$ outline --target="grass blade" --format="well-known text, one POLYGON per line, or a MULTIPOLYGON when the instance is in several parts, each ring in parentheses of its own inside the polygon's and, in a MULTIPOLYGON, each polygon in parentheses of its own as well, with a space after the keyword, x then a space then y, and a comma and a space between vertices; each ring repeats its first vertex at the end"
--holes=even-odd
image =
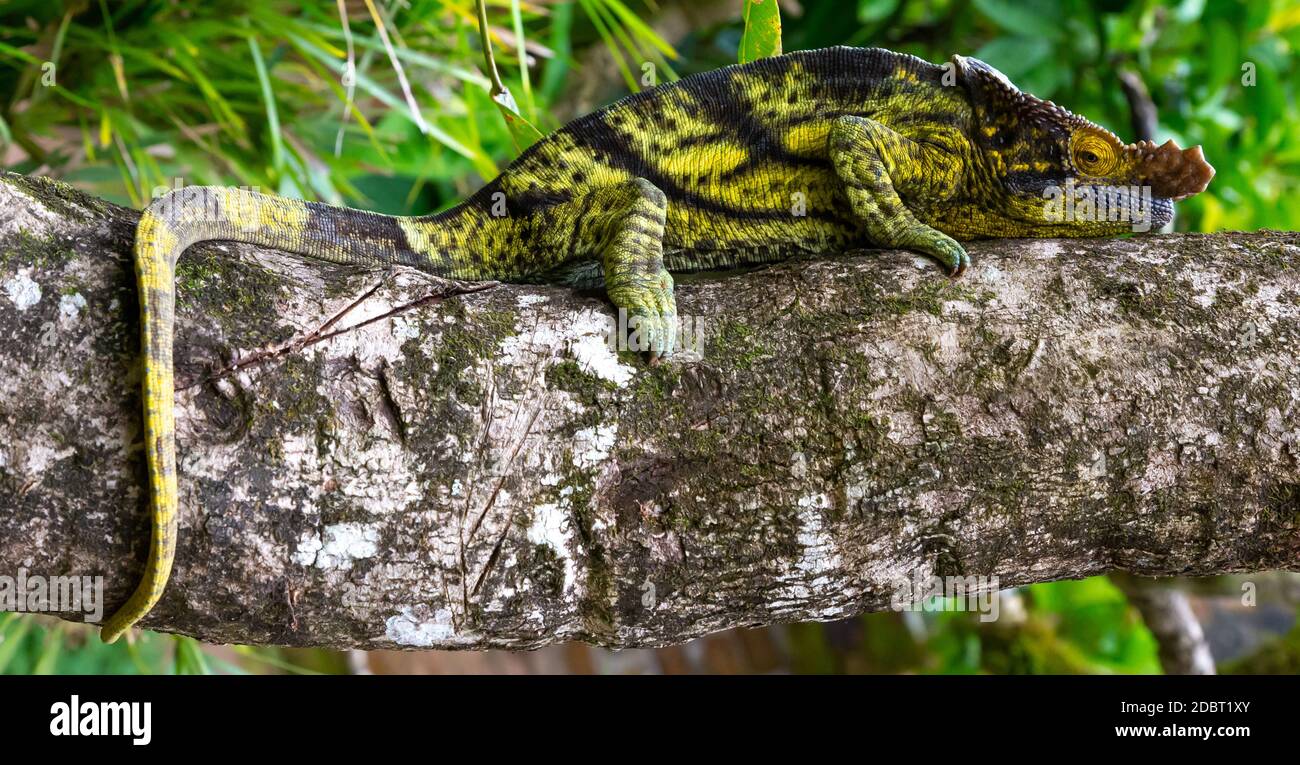
POLYGON ((266 66, 256 39, 250 35, 247 40, 257 74, 267 115, 268 129, 272 150, 272 165, 278 174, 282 173, 284 168, 284 148, 280 132, 280 126, 276 104, 266 66))

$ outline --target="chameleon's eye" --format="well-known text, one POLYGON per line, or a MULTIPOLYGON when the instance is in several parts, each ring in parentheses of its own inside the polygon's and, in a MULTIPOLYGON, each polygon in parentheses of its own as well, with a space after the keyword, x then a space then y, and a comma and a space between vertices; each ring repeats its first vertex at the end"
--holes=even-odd
POLYGON ((1103 137, 1089 133, 1076 134, 1072 142, 1072 155, 1075 166, 1083 172, 1089 175, 1098 176, 1107 174, 1114 168, 1116 161, 1116 153, 1114 147, 1103 137))

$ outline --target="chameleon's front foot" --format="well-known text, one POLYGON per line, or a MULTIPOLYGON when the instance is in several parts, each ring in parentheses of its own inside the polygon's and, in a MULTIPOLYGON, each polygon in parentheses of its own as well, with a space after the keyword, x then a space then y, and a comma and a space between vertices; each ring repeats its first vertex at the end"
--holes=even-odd
POLYGON ((959 278, 965 273, 971 262, 968 254, 960 244, 950 237, 932 228, 922 226, 914 236, 907 237, 904 244, 908 249, 926 254, 938 260, 947 270, 950 277, 959 278))
POLYGON ((845 185, 845 193, 856 217, 861 220, 871 241, 881 247, 902 248, 930 255, 943 263, 952 277, 960 277, 971 263, 965 249, 948 235, 920 221, 900 196, 900 189, 910 188, 919 196, 932 198, 950 193, 957 182, 961 163, 950 154, 931 144, 915 141, 869 118, 848 115, 835 119, 829 138, 829 152, 835 172, 845 185))
POLYGON ((923 254, 935 259, 943 265, 950 277, 955 279, 961 277, 970 265, 970 258, 962 245, 944 233, 918 222, 899 231, 898 229, 878 231, 874 236, 883 246, 901 249, 923 254))

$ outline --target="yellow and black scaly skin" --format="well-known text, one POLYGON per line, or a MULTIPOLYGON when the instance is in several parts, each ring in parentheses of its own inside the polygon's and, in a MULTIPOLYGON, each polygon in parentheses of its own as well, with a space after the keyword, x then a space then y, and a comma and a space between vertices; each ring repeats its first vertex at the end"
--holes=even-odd
POLYGON ((628 312, 654 356, 671 352, 677 322, 670 272, 712 269, 865 246, 900 247, 932 255, 958 275, 970 262, 958 240, 1000 236, 1096 236, 1130 231, 1132 222, 1053 215, 1043 201, 1048 190, 1074 184, 1102 187, 1110 203, 1138 215, 1146 188, 1151 226, 1162 226, 1172 214, 1172 201, 1203 190, 1214 172, 1196 149, 1121 143, 1112 133, 1021 91, 984 63, 957 55, 943 67, 881 49, 834 48, 790 54, 701 74, 632 96, 573 122, 540 141, 462 205, 435 216, 394 217, 216 187, 194 187, 171 192, 147 208, 138 227, 136 253, 143 326, 145 429, 153 530, 146 572, 135 594, 103 624, 102 638, 111 643, 149 611, 164 591, 176 546, 178 508, 174 440, 172 360, 174 265, 185 248, 198 241, 233 239, 335 263, 403 264, 451 279, 578 282, 584 275, 600 277, 612 303, 628 312))

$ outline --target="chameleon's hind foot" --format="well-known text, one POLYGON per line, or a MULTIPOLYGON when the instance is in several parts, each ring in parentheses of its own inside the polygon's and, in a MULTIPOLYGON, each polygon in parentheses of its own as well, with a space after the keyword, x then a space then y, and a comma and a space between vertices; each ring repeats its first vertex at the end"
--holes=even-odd
POLYGON ((614 304, 627 311, 627 347, 632 351, 648 353, 652 362, 669 356, 675 351, 678 328, 672 276, 661 268, 658 273, 647 278, 631 279, 609 291, 609 297, 614 304))
POLYGON ((608 238, 601 254, 607 296, 616 307, 626 312, 628 335, 626 339, 628 349, 647 352, 652 360, 668 356, 673 352, 677 335, 677 321, 673 280, 663 264, 663 240, 667 203, 664 193, 647 180, 641 178, 596 190, 599 206, 604 208, 604 224, 608 238))

